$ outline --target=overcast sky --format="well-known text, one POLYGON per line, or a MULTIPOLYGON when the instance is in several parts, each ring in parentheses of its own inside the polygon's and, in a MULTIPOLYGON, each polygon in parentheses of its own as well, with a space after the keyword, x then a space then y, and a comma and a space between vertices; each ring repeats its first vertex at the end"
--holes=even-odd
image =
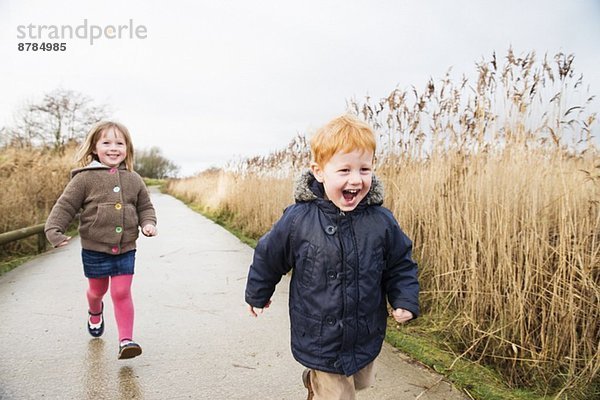
POLYGON ((505 55, 510 45, 518 55, 534 50, 540 56, 558 52, 575 53, 575 70, 583 75, 593 94, 600 93, 600 0, 450 0, 292 1, 256 0, 84 1, 0 0, 0 126, 12 124, 12 115, 27 101, 34 101, 56 88, 78 91, 112 108, 114 117, 130 128, 136 149, 159 146, 165 156, 180 166, 185 176, 214 165, 219 166, 236 157, 265 154, 285 146, 296 133, 308 133, 345 110, 349 98, 384 97, 395 88, 424 87, 429 77, 439 80, 451 65, 456 76, 475 72, 474 63, 493 54, 505 55), (68 48, 63 52, 18 52, 17 43, 42 40, 18 37, 20 26, 82 26, 87 19, 88 38, 63 39, 68 48), (126 29, 120 39, 100 38, 90 45, 90 25, 105 27, 131 24, 146 36, 130 38, 126 29))

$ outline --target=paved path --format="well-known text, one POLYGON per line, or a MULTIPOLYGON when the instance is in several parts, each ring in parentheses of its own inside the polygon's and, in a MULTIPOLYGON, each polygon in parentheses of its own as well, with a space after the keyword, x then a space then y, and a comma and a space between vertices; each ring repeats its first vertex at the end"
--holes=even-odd
MULTIPOLYGON (((184 204, 169 196, 153 192, 153 199, 159 218, 159 237, 139 239, 133 292, 136 309, 135 338, 144 347, 142 356, 129 360, 117 360, 117 336, 110 297, 105 298, 106 332, 101 339, 92 339, 86 332, 85 279, 82 272, 79 240, 66 247, 55 249, 0 277, 0 399, 256 399, 305 399, 305 391, 300 378, 303 368, 293 359, 289 347, 289 324, 287 312, 287 278, 280 283, 270 308, 258 319, 251 318, 246 311, 243 295, 247 270, 253 251, 222 228, 187 208, 184 204)), ((408 362, 406 357, 386 345, 379 359, 379 372, 376 386, 359 393, 359 399, 463 399, 461 395, 438 376, 408 362)))

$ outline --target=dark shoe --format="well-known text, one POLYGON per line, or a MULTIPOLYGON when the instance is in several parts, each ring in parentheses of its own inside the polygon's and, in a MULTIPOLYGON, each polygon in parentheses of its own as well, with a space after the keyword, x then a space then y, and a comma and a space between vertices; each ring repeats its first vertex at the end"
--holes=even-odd
POLYGON ((88 311, 89 316, 87 322, 87 328, 90 335, 94 337, 99 337, 103 334, 104 330, 103 307, 103 302, 102 305, 102 309, 100 313, 92 313, 88 311), (90 322, 90 317, 93 316, 100 316, 100 322, 95 324, 94 324, 90 322))
POLYGON ((119 350, 118 359, 128 359, 133 358, 140 355, 142 351, 141 347, 136 343, 129 339, 125 339, 120 342, 119 346, 119 350))
POLYGON ((308 392, 307 400, 312 400, 314 396, 314 391, 313 391, 311 382, 310 378, 310 374, 311 370, 309 369, 305 369, 302 374, 302 378, 305 388, 307 388, 308 392))

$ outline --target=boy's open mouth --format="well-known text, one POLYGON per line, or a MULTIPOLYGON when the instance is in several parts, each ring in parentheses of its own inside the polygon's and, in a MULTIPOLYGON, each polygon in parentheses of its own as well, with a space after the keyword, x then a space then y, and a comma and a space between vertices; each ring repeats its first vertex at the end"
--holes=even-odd
POLYGON ((348 189, 342 191, 343 196, 346 201, 351 201, 357 196, 360 191, 359 189, 348 189))

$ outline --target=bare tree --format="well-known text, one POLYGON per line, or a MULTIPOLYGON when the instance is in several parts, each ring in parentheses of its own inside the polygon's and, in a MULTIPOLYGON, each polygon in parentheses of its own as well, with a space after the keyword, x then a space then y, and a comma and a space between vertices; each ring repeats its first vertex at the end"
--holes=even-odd
POLYGON ((71 141, 78 141, 84 138, 89 128, 95 123, 105 118, 109 112, 107 106, 94 104, 91 98, 74 91, 61 89, 57 89, 44 95, 43 99, 38 103, 29 103, 16 113, 14 126, 2 128, 5 143, 20 147, 47 146, 52 147, 57 150, 64 148, 65 144, 71 141))

